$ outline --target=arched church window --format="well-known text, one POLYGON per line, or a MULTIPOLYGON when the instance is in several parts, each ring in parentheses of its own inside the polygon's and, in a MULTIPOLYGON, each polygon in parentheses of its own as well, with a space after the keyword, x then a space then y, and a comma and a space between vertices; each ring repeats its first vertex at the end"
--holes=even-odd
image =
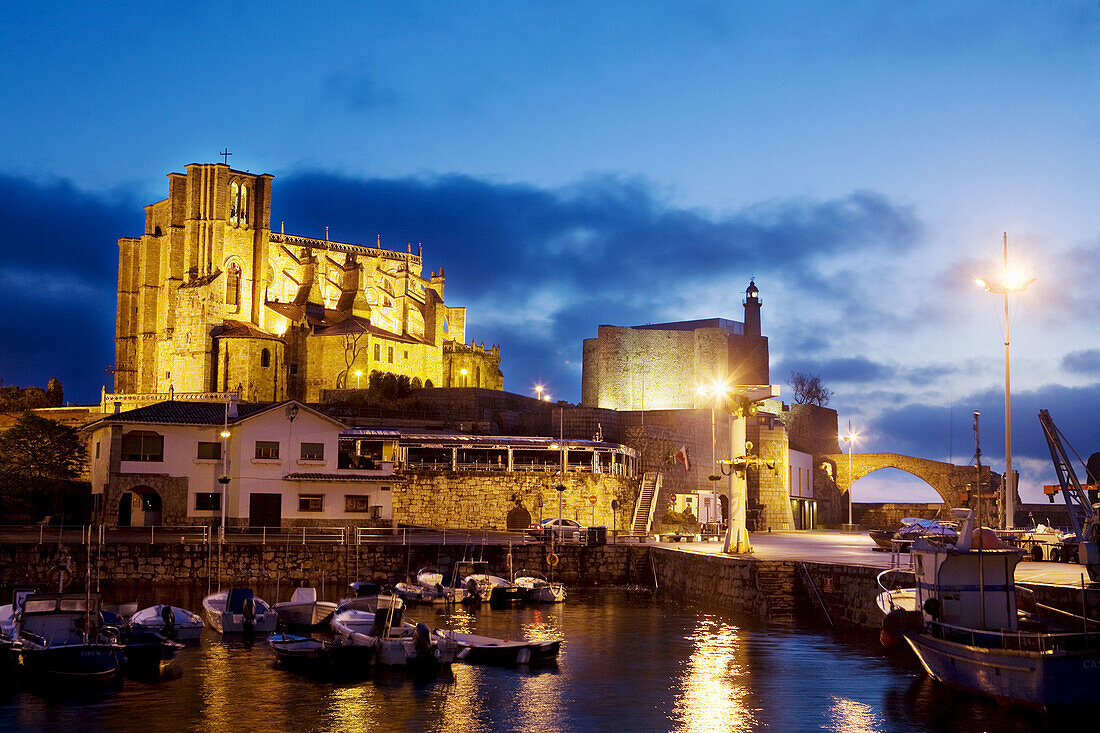
POLYGON ((240 306, 240 267, 235 263, 230 263, 226 273, 225 296, 225 304, 232 306, 240 306))
POLYGON ((246 185, 237 181, 233 181, 230 185, 229 200, 229 221, 232 225, 241 226, 247 226, 249 222, 249 187, 246 185))
POLYGON ((249 187, 243 184, 240 188, 240 198, 238 208, 238 216, 240 226, 248 226, 249 222, 249 187))
POLYGON ((237 181, 233 181, 230 186, 229 215, 229 220, 231 224, 237 224, 239 220, 240 186, 237 181))
POLYGON ((271 357, 270 352, 266 347, 261 352, 261 367, 266 368, 270 366, 271 357))

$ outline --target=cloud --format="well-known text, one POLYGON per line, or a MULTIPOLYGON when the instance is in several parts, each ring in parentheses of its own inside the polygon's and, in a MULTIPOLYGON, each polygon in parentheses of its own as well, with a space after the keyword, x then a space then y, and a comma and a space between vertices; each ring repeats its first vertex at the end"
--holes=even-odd
POLYGON ((683 319, 687 310, 709 300, 706 315, 729 316, 751 274, 765 280, 798 282, 800 288, 824 298, 854 298, 848 281, 822 273, 839 257, 895 255, 913 248, 922 236, 922 226, 911 211, 873 192, 861 191, 833 200, 772 200, 723 215, 672 206, 653 184, 641 178, 596 173, 568 186, 553 189, 453 175, 394 178, 355 178, 324 171, 304 171, 279 178, 273 187, 275 217, 287 220, 287 230, 305 234, 322 232, 327 224, 332 238, 372 243, 381 234, 383 246, 398 249, 423 243, 426 269, 446 268, 448 301, 470 307, 468 331, 472 337, 502 344, 506 386, 521 392, 537 371, 571 399, 579 398, 579 381, 556 354, 563 353, 578 361, 583 338, 594 336, 599 324, 625 325, 683 319), (527 328, 515 322, 521 317, 530 319, 527 328), (534 361, 534 352, 547 358, 534 361))
POLYGON ((1061 368, 1067 372, 1092 376, 1100 375, 1100 350, 1094 349, 1089 349, 1070 352, 1063 356, 1061 360, 1061 368))
POLYGON ((8 384, 44 386, 53 375, 62 380, 68 400, 90 401, 96 399, 100 386, 110 381, 101 370, 113 360, 113 347, 118 237, 142 233, 144 213, 140 203, 121 193, 100 196, 80 189, 67 180, 38 181, 0 174, 0 216, 6 224, 0 232, 0 248, 5 253, 0 269, 0 289, 4 293, 5 313, 0 322, 0 377, 8 384))

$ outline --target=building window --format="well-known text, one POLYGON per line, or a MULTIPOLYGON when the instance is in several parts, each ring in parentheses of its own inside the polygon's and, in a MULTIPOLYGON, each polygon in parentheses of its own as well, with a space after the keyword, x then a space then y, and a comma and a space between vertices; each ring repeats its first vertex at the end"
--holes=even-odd
POLYGON ((235 306, 239 306, 240 302, 240 267, 234 262, 229 264, 226 272, 225 293, 225 301, 226 305, 235 306))
POLYGON ((255 445, 255 459, 279 459, 279 442, 275 441, 257 441, 255 445))
POLYGON ((324 460, 324 443, 301 443, 301 460, 306 460, 319 461, 324 460))
POLYGON ((374 361, 380 361, 380 344, 375 343, 374 348, 374 361))
POLYGON ((388 348, 388 362, 392 364, 394 361, 394 350, 392 346, 391 346, 389 347, 388 348))
POLYGON ((403 358, 406 360, 408 359, 408 351, 406 350, 405 349, 403 358))
POLYGON ((261 352, 260 364, 262 368, 266 368, 270 367, 271 357, 270 351, 265 347, 261 352))
POLYGON ((97 460, 100 456, 100 442, 97 441, 95 445, 95 457, 97 460))
POLYGON ((221 494, 216 492, 199 492, 195 494, 195 502, 194 509, 197 511, 219 511, 221 508, 221 494))
POLYGON ((217 460, 221 459, 221 454, 222 444, 218 442, 209 442, 199 441, 197 448, 197 458, 203 460, 217 460))
POLYGON ((289 370, 289 374, 293 376, 298 374, 298 368, 297 364, 290 364, 288 370, 289 370))
POLYGON ((126 461, 163 462, 163 436, 151 431, 134 431, 123 435, 122 442, 122 460, 126 461))
POLYGON ((314 495, 300 494, 298 498, 299 502, 298 508, 299 512, 319 512, 323 511, 323 495, 314 495))
POLYGON ((249 218, 248 214, 249 194, 249 190, 247 186, 234 181, 230 185, 229 220, 231 224, 239 226, 247 226, 249 218))
POLYGON ((366 513, 370 511, 369 495, 345 495, 345 513, 366 513))

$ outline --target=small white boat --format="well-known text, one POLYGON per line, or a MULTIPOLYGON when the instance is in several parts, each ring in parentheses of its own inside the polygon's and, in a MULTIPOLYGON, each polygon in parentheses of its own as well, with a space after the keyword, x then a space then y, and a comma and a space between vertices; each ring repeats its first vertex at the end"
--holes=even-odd
POLYGON ((540 571, 521 570, 516 575, 513 582, 524 591, 524 601, 535 603, 556 603, 563 602, 566 596, 566 592, 562 583, 549 581, 540 571))
POLYGON ((19 664, 25 673, 66 681, 79 681, 111 678, 117 673, 123 648, 118 642, 117 631, 100 628, 98 598, 94 595, 51 593, 33 593, 23 600, 20 611, 15 617, 15 638, 21 646, 18 651, 19 664))
POLYGON ((264 600, 255 597, 251 589, 237 588, 228 591, 219 591, 203 599, 204 612, 210 627, 221 633, 272 633, 275 629, 277 616, 264 600))
POLYGON ((164 604, 159 604, 136 611, 129 619, 129 624, 132 629, 161 634, 167 638, 179 641, 192 641, 199 638, 205 626, 204 622, 200 616, 186 609, 164 604))
POLYGON ((472 664, 498 665, 502 666, 551 664, 556 662, 562 639, 534 641, 500 639, 458 632, 444 631, 436 629, 436 635, 442 637, 447 634, 451 635, 458 645, 459 651, 455 659, 472 664))
POLYGON ((501 606, 521 603, 524 598, 524 591, 517 586, 504 578, 490 574, 487 561, 460 561, 456 563, 454 571, 459 579, 460 585, 465 589, 466 595, 465 600, 490 602, 492 605, 501 606))
POLYGON ((311 587, 302 587, 295 589, 289 601, 274 604, 274 609, 279 618, 285 625, 301 627, 313 627, 327 625, 337 607, 337 603, 317 600, 316 589, 311 587))
POLYGON ((375 664, 386 666, 430 668, 450 665, 454 660, 459 647, 451 634, 436 638, 425 624, 412 624, 402 618, 403 609, 394 604, 370 610, 360 601, 354 600, 340 606, 333 615, 331 626, 341 643, 375 648, 375 664))

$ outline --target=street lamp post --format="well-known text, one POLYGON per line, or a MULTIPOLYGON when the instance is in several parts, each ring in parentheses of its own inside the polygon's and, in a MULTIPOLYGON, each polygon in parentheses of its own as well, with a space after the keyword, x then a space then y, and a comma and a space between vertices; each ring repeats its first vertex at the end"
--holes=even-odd
POLYGON ((854 531, 852 507, 852 455, 853 445, 859 435, 852 431, 851 422, 849 419, 848 428, 848 432, 845 436, 840 436, 840 439, 847 443, 848 461, 848 530, 854 531))
POLYGON ((1011 403, 1010 380, 1009 293, 1022 292, 1037 278, 1027 278, 1021 271, 1009 268, 1007 253, 1007 232, 1003 239, 1003 271, 1001 280, 997 281, 976 277, 975 282, 990 293, 1003 295, 1003 320, 1005 392, 1005 437, 1005 476, 1003 481, 1005 492, 1003 527, 1010 530, 1014 525, 1016 484, 1012 468, 1011 403))
POLYGON ((718 508, 719 504, 718 497, 717 483, 720 479, 716 454, 716 412, 718 405, 728 397, 729 389, 725 381, 716 379, 708 385, 700 385, 696 388, 699 395, 706 397, 713 397, 711 408, 712 453, 711 474, 707 477, 711 481, 712 505, 712 519, 719 516, 718 508))
POLYGON ((542 401, 542 396, 544 388, 543 384, 536 384, 535 388, 539 401, 542 401))
POLYGON ((469 371, 465 368, 462 368, 459 373, 461 377, 461 386, 466 388, 467 384, 466 378, 469 371))
POLYGON ((360 379, 362 374, 362 370, 356 370, 354 373, 357 379, 357 389, 359 389, 361 385, 360 384, 360 379))

